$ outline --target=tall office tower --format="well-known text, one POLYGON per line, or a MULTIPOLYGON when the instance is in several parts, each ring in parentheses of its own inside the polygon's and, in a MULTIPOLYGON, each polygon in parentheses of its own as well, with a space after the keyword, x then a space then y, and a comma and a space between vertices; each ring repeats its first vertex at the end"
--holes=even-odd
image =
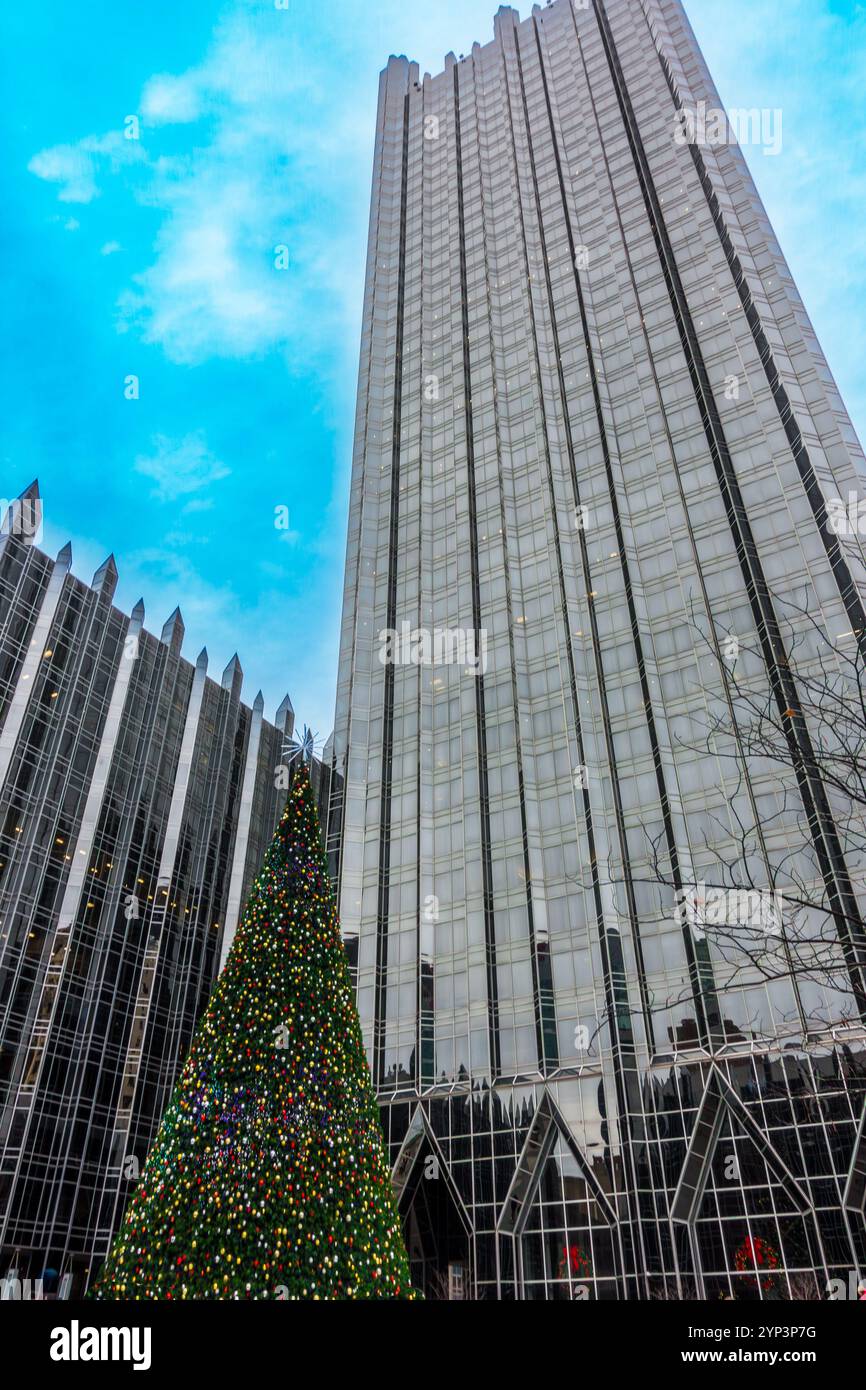
MULTIPOLYGON (((339 903, 417 1280, 434 1296, 523 1298, 804 1297, 866 1269, 863 858, 845 791, 828 779, 806 711, 806 676, 841 679, 865 641, 861 541, 838 507, 864 484, 863 455, 735 138, 744 115, 727 119, 679 0, 561 0, 526 17, 501 7, 492 40, 429 77, 402 56, 389 59, 379 93, 337 705, 332 842, 340 829, 339 903), (774 751, 746 746, 743 698, 769 702, 774 751)), ((780 115, 745 112, 760 159, 778 152, 780 115)))
POLYGON ((51 1269, 80 1293, 106 1252, 151 1143, 286 796, 277 769, 295 718, 287 696, 272 725, 264 719, 261 695, 250 709, 241 702, 242 671, 236 656, 217 682, 209 677, 206 651, 192 664, 181 657, 184 623, 176 610, 158 638, 145 631, 142 603, 127 617, 112 604, 118 573, 110 557, 88 586, 72 576, 69 546, 53 561, 36 547, 41 505, 33 487, 0 520, 0 1278, 38 1279, 51 1269))

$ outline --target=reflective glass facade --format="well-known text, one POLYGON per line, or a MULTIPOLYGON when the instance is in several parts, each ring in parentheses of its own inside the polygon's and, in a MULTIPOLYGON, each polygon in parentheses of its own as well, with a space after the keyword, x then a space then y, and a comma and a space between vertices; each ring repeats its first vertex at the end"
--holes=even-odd
POLYGON ((286 796, 275 774, 295 716, 286 698, 274 724, 264 720, 261 695, 251 709, 240 700, 242 673, 236 656, 218 682, 207 676, 207 652, 193 665, 182 658, 183 621, 176 610, 158 638, 145 631, 142 604, 128 617, 112 604, 118 573, 109 559, 89 586, 72 576, 69 547, 53 561, 13 524, 0 535, 0 1272, 34 1280, 51 1268, 79 1294, 103 1258, 140 1171, 286 796))
POLYGON ((831 798, 811 762, 777 596, 802 595, 802 611, 829 633, 864 642, 862 541, 842 546, 827 521, 827 503, 862 486, 864 457, 738 146, 678 138, 687 110, 722 107, 679 0, 560 0, 525 17, 501 7, 492 40, 430 77, 404 58, 391 57, 380 81, 328 833, 367 1047, 385 1118, 416 1276, 432 1297, 577 1298, 810 1295, 830 1278, 866 1271, 863 1206, 864 965, 862 866, 838 830, 831 798), (805 970, 794 946, 771 978, 682 921, 676 903, 732 849, 742 827, 768 827, 749 875, 760 886, 791 870, 826 894, 832 929, 819 937, 823 972, 805 970), (697 750, 702 728, 729 696, 722 667, 703 650, 695 629, 739 634, 759 651, 755 675, 788 707, 790 770, 697 750))

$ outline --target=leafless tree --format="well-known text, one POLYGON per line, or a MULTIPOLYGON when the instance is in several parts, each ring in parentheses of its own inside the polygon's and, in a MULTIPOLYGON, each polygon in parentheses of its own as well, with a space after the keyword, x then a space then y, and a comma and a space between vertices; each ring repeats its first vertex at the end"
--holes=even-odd
POLYGON ((715 677, 701 680, 687 738, 676 739, 681 752, 716 759, 726 771, 728 793, 726 814, 709 818, 713 833, 703 832, 701 884, 686 883, 674 873, 664 832, 647 835, 650 881, 674 894, 683 927, 691 931, 698 959, 709 951, 727 989, 746 982, 796 980, 801 1025, 826 1021, 828 995, 835 1023, 858 1023, 866 1016, 866 933, 858 899, 866 880, 866 658, 859 632, 831 633, 802 600, 776 595, 773 603, 779 614, 784 681, 772 678, 761 641, 729 631, 703 631, 693 617, 698 649, 706 654, 705 671, 715 668, 715 677), (774 796, 757 798, 755 788, 770 773, 774 796), (731 903, 748 909, 731 911, 731 903))

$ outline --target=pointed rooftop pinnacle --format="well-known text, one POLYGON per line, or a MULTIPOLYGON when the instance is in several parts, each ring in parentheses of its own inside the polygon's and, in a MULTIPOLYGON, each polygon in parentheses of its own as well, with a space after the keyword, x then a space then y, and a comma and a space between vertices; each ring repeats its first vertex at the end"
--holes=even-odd
POLYGON ((72 549, 71 542, 66 542, 58 553, 55 564, 57 568, 68 570, 71 568, 72 560, 72 549))
POLYGON ((137 636, 141 631, 144 622, 145 610, 143 599, 139 599, 131 612, 128 632, 137 636))
POLYGON ((222 688, 228 690, 239 696, 243 680, 243 672, 237 652, 235 653, 224 670, 222 678, 222 688))
POLYGON ((503 26, 516 27, 520 22, 520 16, 518 11, 513 6, 501 5, 494 18, 494 31, 495 37, 500 37, 503 30, 503 26))
POLYGON ((253 704, 253 711, 258 714, 262 714, 264 710, 264 699, 263 692, 259 689, 253 704))
POLYGON ((19 501, 39 499, 41 495, 39 487, 38 478, 35 478, 19 495, 19 501))
POLYGON ((179 654, 181 649, 185 632, 185 628, 180 610, 177 606, 165 623, 161 636, 161 641, 168 646, 174 654, 179 654))
POLYGON ((97 592, 109 598, 113 597, 117 584, 118 572, 113 553, 111 553, 95 573, 92 582, 92 588, 97 592))
POLYGON ((291 736, 294 730, 294 710, 289 695, 286 694, 276 713, 275 722, 277 729, 291 736))
POLYGON ((197 671, 207 670, 209 659, 207 650, 205 646, 199 654, 196 663, 196 667, 197 671))

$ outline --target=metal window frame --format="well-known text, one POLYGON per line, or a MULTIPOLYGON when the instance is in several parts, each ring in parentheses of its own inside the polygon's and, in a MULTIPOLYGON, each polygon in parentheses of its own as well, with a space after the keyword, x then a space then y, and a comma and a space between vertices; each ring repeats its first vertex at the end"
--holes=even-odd
MULTIPOLYGON (((525 1299, 522 1241, 532 1203, 537 1193, 545 1165, 553 1150, 557 1135, 561 1135, 578 1165, 611 1231, 619 1229, 619 1218, 608 1196, 601 1187, 587 1160, 550 1092, 545 1089, 531 1123, 497 1221, 497 1266, 499 1262, 499 1238, 512 1239, 514 1252, 513 1265, 517 1300, 525 1299), (517 1202, 516 1212, 511 1210, 517 1202)), ((617 1257, 617 1283, 621 1281, 622 1274, 617 1257)), ((615 1259, 617 1246, 614 1241, 615 1259)))

